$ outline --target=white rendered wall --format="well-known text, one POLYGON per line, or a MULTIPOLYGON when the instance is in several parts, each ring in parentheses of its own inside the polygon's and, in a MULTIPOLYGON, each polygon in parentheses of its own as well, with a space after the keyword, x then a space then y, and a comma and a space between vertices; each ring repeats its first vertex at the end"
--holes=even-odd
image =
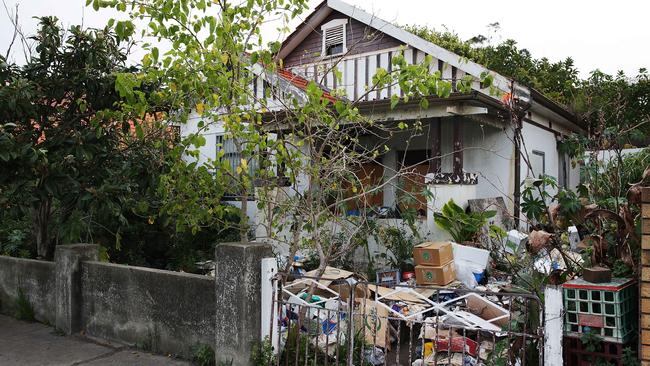
MULTIPOLYGON (((557 179, 559 176, 559 154, 557 148, 557 140, 554 133, 528 123, 524 122, 522 128, 522 133, 523 141, 521 149, 522 153, 521 166, 521 183, 529 176, 533 177, 525 158, 532 156, 533 151, 540 151, 544 153, 545 159, 545 174, 553 177, 557 179)), ((547 190, 552 195, 556 193, 552 190, 547 190)))

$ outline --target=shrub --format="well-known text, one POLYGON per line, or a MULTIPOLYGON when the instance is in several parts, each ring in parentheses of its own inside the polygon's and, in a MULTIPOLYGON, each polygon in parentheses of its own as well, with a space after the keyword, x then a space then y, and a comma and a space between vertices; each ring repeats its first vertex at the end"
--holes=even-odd
POLYGON ((14 304, 15 308, 15 317, 20 320, 27 321, 34 321, 34 311, 32 306, 22 289, 18 289, 18 295, 16 299, 14 304))
POLYGON ((380 228, 377 236, 380 242, 384 245, 387 250, 387 253, 380 253, 381 257, 385 259, 392 268, 398 269, 402 272, 410 271, 414 270, 413 249, 415 245, 414 238, 412 235, 408 235, 404 229, 392 227, 380 228))
POLYGON ((194 347, 193 353, 193 357, 192 361, 199 366, 208 366, 215 365, 216 362, 215 353, 212 347, 206 344, 199 344, 194 347))

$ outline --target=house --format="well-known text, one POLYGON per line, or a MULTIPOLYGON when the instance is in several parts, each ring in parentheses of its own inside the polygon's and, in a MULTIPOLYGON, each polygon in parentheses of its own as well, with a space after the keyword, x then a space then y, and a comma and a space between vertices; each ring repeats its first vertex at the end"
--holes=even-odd
MULTIPOLYGON (((307 80, 319 82, 325 90, 343 90, 349 99, 358 101, 359 111, 379 122, 422 120, 424 132, 413 138, 408 130, 391 137, 389 151, 379 158, 381 163, 367 168, 376 179, 388 179, 399 164, 413 165, 423 178, 418 184, 427 185, 434 196, 433 200, 418 196, 415 208, 422 214, 420 225, 423 235, 433 239, 443 235, 434 225, 432 214, 451 198, 461 205, 467 205, 468 199, 503 197, 509 213, 518 216, 520 186, 526 179, 544 174, 556 177, 561 187, 574 188, 579 182, 579 172, 558 149, 558 141, 565 135, 585 132, 575 115, 565 108, 537 91, 519 84, 404 30, 340 0, 325 0, 285 39, 277 56, 282 59, 284 68, 275 75, 289 88, 299 90, 305 87, 307 80), (429 55, 433 60, 430 72, 440 71, 443 78, 455 85, 467 74, 475 77, 471 92, 463 93, 454 90, 448 98, 431 97, 425 111, 417 107, 417 103, 399 103, 395 109, 390 107, 390 97, 401 93, 398 85, 367 93, 372 76, 379 67, 391 71, 391 58, 399 52, 403 54, 408 63, 420 63, 429 55), (527 104, 520 123, 516 127, 508 117, 502 95, 515 95, 527 104), (494 77, 493 88, 484 87, 478 80, 483 73, 490 73, 494 77), (521 142, 514 136, 518 128, 521 132, 521 142), (410 141, 408 149, 404 142, 408 137, 410 141), (334 69, 342 76, 337 80, 334 69)), ((216 127, 206 134, 207 146, 201 151, 206 158, 214 158, 219 148, 229 149, 223 144, 222 131, 216 127)), ((372 196, 372 204, 396 209, 399 193, 394 185, 388 185, 381 194, 372 196)), ((264 94, 265 80, 258 80, 252 88, 261 98, 264 94)), ((256 218, 254 205, 249 205, 249 217, 256 218)), ((196 129, 190 124, 183 129, 188 133, 196 129)), ((227 150, 236 165, 239 158, 227 150)))

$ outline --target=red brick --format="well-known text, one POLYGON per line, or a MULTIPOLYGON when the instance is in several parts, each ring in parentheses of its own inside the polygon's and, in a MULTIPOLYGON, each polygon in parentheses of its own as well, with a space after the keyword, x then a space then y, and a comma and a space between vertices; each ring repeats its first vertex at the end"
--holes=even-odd
POLYGON ((650 314, 641 314, 641 328, 644 329, 650 329, 650 314))
POLYGON ((644 360, 649 360, 650 362, 650 345, 643 345, 641 351, 641 359, 644 360))
POLYGON ((641 264, 645 266, 650 265, 650 250, 642 250, 641 257, 641 264))
POLYGON ((641 280, 650 282, 650 267, 644 266, 641 270, 641 280))
POLYGON ((641 309, 643 313, 647 313, 650 314, 650 298, 642 298, 641 301, 641 309))
POLYGON ((650 187, 646 187, 642 189, 642 202, 646 202, 646 203, 650 202, 650 187))

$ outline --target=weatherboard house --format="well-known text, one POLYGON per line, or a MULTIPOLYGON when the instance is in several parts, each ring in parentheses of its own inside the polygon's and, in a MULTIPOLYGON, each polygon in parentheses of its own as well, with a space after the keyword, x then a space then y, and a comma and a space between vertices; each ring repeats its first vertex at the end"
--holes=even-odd
MULTIPOLYGON (((394 135, 389 142, 390 151, 380 157, 381 162, 365 170, 386 180, 402 163, 413 167, 423 177, 420 184, 428 186, 434 198, 419 197, 414 204, 421 214, 420 227, 423 235, 435 240, 444 235, 433 223, 433 213, 451 198, 465 206, 470 199, 502 197, 508 212, 517 218, 522 183, 527 179, 543 174, 555 177, 561 187, 574 188, 579 182, 579 171, 558 148, 558 141, 567 134, 585 132, 575 115, 564 107, 533 89, 521 85, 367 12, 340 0, 325 0, 284 40, 278 54, 284 68, 275 74, 295 88, 305 88, 307 80, 315 80, 326 90, 340 90, 352 100, 358 100, 359 111, 379 122, 419 120, 424 124, 424 132, 414 137, 406 131, 394 135), (421 109, 417 103, 401 103, 391 109, 391 95, 400 94, 399 84, 366 93, 377 68, 391 69, 391 58, 401 51, 408 63, 421 63, 428 56, 432 58, 431 72, 440 71, 443 79, 451 80, 453 85, 468 74, 476 79, 470 92, 452 92, 448 98, 430 97, 427 109, 421 109), (508 114, 501 96, 516 93, 527 105, 522 118, 513 126, 512 120, 503 116, 508 114), (478 80, 486 72, 493 75, 492 90, 483 86, 478 80), (333 68, 337 69, 341 76, 336 78, 333 68), (514 138, 519 130, 521 139, 514 138)), ((232 149, 232 144, 224 143, 224 131, 218 125, 203 133, 207 144, 201 148, 201 159, 214 159, 219 149, 232 149)), ((372 197, 372 205, 394 209, 399 201, 397 188, 388 184, 381 194, 372 197)), ((264 96, 265 81, 260 78, 252 88, 260 99, 264 96)), ((196 120, 192 120, 180 129, 185 134, 197 131, 196 120)), ((248 204, 248 214, 254 224, 257 216, 255 204, 248 204)), ((235 151, 225 151, 235 165, 239 160, 235 151)), ((258 240, 266 235, 258 230, 258 240)))

